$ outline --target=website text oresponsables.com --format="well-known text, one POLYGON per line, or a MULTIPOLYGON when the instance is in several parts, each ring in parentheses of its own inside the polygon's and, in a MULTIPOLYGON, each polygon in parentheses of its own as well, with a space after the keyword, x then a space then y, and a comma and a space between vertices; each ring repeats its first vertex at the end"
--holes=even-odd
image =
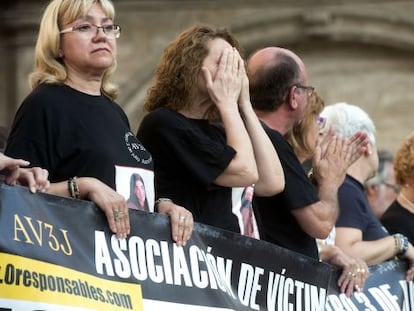
POLYGON ((89 285, 88 282, 60 277, 17 268, 12 264, 8 264, 4 267, 0 267, 0 284, 13 285, 17 286, 32 287, 37 289, 41 292, 56 292, 69 295, 79 296, 99 302, 104 303, 126 309, 133 310, 132 301, 130 295, 106 290, 106 291, 101 288, 89 285))

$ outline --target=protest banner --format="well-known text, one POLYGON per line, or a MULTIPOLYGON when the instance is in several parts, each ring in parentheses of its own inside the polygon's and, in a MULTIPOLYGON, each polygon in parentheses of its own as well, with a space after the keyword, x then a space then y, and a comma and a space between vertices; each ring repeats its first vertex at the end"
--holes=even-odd
POLYGON ((90 202, 42 194, 32 194, 25 187, 0 185, 0 311, 103 310, 294 310, 324 310, 326 305, 326 310, 389 310, 374 307, 391 301, 392 305, 410 310, 411 289, 412 283, 402 286, 404 268, 401 262, 391 262, 387 265, 374 267, 367 286, 367 295, 354 296, 348 303, 339 292, 335 284, 337 276, 331 266, 271 244, 205 225, 196 223, 192 237, 185 247, 177 246, 171 239, 169 218, 163 215, 130 210, 131 232, 127 239, 118 240, 109 230, 106 219, 100 209, 90 202), (383 275, 392 270, 392 281, 384 281, 383 275))
MULTIPOLYGON (((399 310, 409 311, 414 309, 413 282, 405 282, 405 275, 407 265, 405 261, 393 260, 381 264, 370 267, 370 275, 362 292, 356 292, 349 298, 339 292, 335 282, 331 282, 328 292, 328 297, 325 309, 327 311, 346 311, 369 310, 400 311, 399 310)), ((339 272, 333 273, 332 280, 337 280, 339 276, 339 272)))
POLYGON ((248 238, 201 224, 196 224, 192 238, 184 248, 172 243, 168 216, 136 211, 130 211, 131 233, 127 239, 118 240, 109 230, 103 214, 93 203, 43 194, 31 194, 27 189, 1 184, 0 227, 0 307, 6 310, 184 310, 283 310, 292 306, 296 309, 320 310, 325 303, 331 270, 327 265, 262 241, 248 238))

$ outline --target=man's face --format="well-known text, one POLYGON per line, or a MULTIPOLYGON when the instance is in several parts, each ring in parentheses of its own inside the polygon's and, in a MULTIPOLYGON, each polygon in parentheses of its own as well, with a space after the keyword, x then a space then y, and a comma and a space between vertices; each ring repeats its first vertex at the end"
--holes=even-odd
POLYGON ((393 166, 392 162, 384 162, 384 170, 383 172, 386 177, 382 183, 368 186, 367 191, 367 195, 372 209, 377 218, 381 217, 392 203, 397 198, 398 194, 398 187, 396 184, 393 166))
POLYGON ((384 200, 384 204, 390 205, 396 198, 398 194, 398 187, 396 184, 396 182, 393 168, 393 164, 387 161, 384 165, 384 170, 386 173, 386 177, 382 185, 381 194, 381 199, 384 200))
POLYGON ((312 96, 314 89, 309 83, 305 66, 303 62, 300 59, 296 59, 299 65, 300 71, 300 82, 294 86, 295 98, 297 102, 297 122, 303 119, 306 111, 306 108, 308 104, 310 96, 312 96))

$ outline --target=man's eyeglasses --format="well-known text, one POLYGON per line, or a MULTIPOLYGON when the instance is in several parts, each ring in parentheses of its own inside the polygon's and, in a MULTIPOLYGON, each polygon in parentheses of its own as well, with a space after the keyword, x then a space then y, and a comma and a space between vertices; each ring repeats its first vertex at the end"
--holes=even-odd
POLYGON ((306 86, 299 83, 294 84, 291 86, 294 86, 298 88, 306 90, 308 96, 311 97, 313 94, 315 90, 315 87, 311 86, 306 86))
POLYGON ((391 184, 386 182, 383 182, 382 184, 387 187, 391 189, 397 194, 399 193, 400 189, 400 187, 399 186, 395 184, 391 184))
POLYGON ((82 35, 90 38, 96 36, 100 28, 102 30, 108 38, 119 38, 121 32, 121 28, 120 26, 115 24, 99 26, 92 24, 82 24, 80 25, 64 29, 59 32, 62 34, 70 32, 76 32, 82 35))

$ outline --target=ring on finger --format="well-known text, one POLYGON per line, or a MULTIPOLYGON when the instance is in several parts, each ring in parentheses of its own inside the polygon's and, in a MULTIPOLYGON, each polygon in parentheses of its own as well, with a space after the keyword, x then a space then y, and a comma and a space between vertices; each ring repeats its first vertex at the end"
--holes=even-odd
POLYGON ((179 215, 179 223, 184 223, 186 218, 186 217, 181 215, 180 217, 179 215))
POLYGON ((357 274, 361 273, 362 274, 366 272, 367 271, 363 268, 358 268, 356 271, 357 274))
POLYGON ((121 211, 118 210, 120 209, 115 209, 113 212, 114 217, 115 221, 117 221, 123 216, 123 212, 121 211))

